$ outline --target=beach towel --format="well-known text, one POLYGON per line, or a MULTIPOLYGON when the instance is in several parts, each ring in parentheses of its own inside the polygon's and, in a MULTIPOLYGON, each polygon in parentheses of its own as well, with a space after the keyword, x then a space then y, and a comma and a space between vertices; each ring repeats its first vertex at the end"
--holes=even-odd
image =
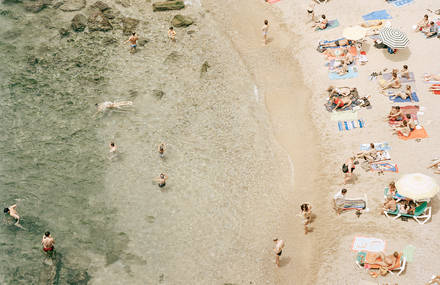
MULTIPOLYGON (((419 110, 419 106, 415 105, 410 105, 412 106, 406 106, 400 107, 404 120, 408 120, 406 118, 406 114, 410 114, 412 118, 416 123, 417 124, 418 122, 417 113, 419 110)), ((392 125, 400 124, 402 121, 389 120, 389 124, 392 125)))
MULTIPOLYGON (((391 150, 391 146, 386 142, 381 142, 379 143, 374 143, 375 149, 378 150, 383 151, 387 150, 391 150)), ((365 151, 370 150, 370 144, 368 143, 364 144, 361 144, 360 149, 361 151, 365 151)))
POLYGON ((391 15, 388 14, 386 10, 377 10, 379 11, 374 11, 370 13, 363 16, 361 17, 366 21, 373 20, 377 20, 392 19, 391 15))
POLYGON ((355 251, 363 251, 378 252, 385 251, 386 245, 385 241, 384 241, 380 239, 367 237, 356 236, 353 241, 352 250, 355 251))
POLYGON ((414 252, 416 248, 412 245, 409 245, 405 247, 403 251, 403 255, 406 259, 407 262, 412 262, 413 260, 413 258, 414 252))
POLYGON ((419 102, 419 99, 415 91, 411 93, 412 100, 409 98, 408 98, 404 100, 400 97, 394 97, 393 99, 393 96, 389 96, 389 100, 398 103, 407 102, 419 102))
POLYGON ((431 90, 431 92, 432 92, 436 95, 440 95, 440 89, 440 84, 434 84, 430 87, 434 88, 439 89, 439 90, 431 90))
POLYGON ((422 138, 427 138, 428 136, 426 130, 422 127, 419 129, 416 128, 415 130, 411 131, 408 137, 404 136, 399 132, 398 137, 399 139, 406 140, 422 138))
POLYGON ((347 210, 353 209, 354 210, 361 210, 366 209, 366 201, 362 199, 345 199, 344 204, 344 209, 347 210))
POLYGON ((348 121, 357 120, 358 115, 356 111, 342 111, 336 112, 338 111, 333 111, 331 114, 331 120, 334 121, 348 121))
POLYGON ((325 29, 321 29, 318 27, 316 27, 315 31, 323 31, 335 28, 339 26, 339 23, 337 19, 333 20, 329 20, 326 28, 325 29))
POLYGON ((329 99, 324 105, 327 111, 332 112, 338 112, 352 110, 357 110, 363 107, 368 108, 366 109, 371 109, 372 107, 370 103, 367 98, 363 97, 364 98, 359 98, 353 99, 352 104, 343 108, 341 108, 335 109, 336 105, 329 99))
POLYGON ((354 78, 358 76, 358 73, 357 68, 352 67, 354 66, 349 66, 348 69, 348 73, 347 73, 343 75, 339 75, 338 73, 334 72, 329 72, 329 75, 328 75, 331 80, 346 79, 354 78))
POLYGON ((338 121, 338 127, 339 131, 347 131, 358 128, 365 128, 365 121, 361 119, 357 120, 347 121, 338 121))
MULTIPOLYGON (((411 72, 409 73, 410 77, 409 79, 405 78, 403 78, 399 75, 400 82, 402 83, 402 84, 415 82, 415 77, 413 72, 411 72)), ((383 73, 382 75, 384 80, 390 80, 392 78, 392 74, 391 72, 389 73, 383 73)))
POLYGON ((397 164, 393 164, 389 162, 375 162, 370 164, 371 170, 371 171, 384 172, 398 172, 398 169, 397 164))
POLYGON ((413 0, 395 0, 393 1, 388 1, 391 3, 395 6, 398 7, 402 7, 407 5, 413 2, 413 0))
POLYGON ((281 0, 267 0, 267 2, 271 4, 279 2, 281 0))

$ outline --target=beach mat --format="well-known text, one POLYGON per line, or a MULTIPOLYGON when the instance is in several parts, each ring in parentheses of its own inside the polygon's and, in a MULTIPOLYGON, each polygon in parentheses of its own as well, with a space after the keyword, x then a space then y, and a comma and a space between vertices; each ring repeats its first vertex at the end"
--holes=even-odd
POLYGON ((358 72, 354 70, 355 69, 351 66, 349 66, 348 69, 348 73, 344 74, 345 75, 340 75, 337 73, 333 72, 329 72, 329 74, 328 75, 331 80, 348 79, 357 77, 358 76, 358 72))
POLYGON ((390 16, 386 10, 377 10, 379 11, 374 11, 368 14, 362 16, 362 18, 365 20, 363 21, 376 20, 392 19, 391 14, 390 16))
MULTIPOLYGON (((408 80, 407 78, 403 78, 399 75, 400 82, 403 83, 401 84, 415 82, 415 76, 413 72, 410 72, 410 77, 408 80)), ((392 78, 392 74, 391 72, 389 73, 385 73, 382 75, 384 80, 390 80, 392 78)))
MULTIPOLYGON (((374 143, 375 149, 377 150, 384 151, 391 150, 391 147, 388 142, 382 142, 378 143, 374 143)), ((360 145, 360 149, 361 151, 365 151, 370 150, 370 144, 368 143, 364 144, 362 144, 360 145)))
POLYGON ((323 31, 335 28, 339 26, 339 22, 336 18, 335 20, 329 20, 326 28, 325 29, 321 29, 318 27, 314 30, 317 31, 323 31))
POLYGON ((423 138, 427 138, 428 136, 428 135, 425 129, 422 127, 421 129, 417 129, 417 127, 415 130, 411 131, 408 137, 404 136, 400 133, 398 134, 398 138, 404 140, 416 139, 423 138))
POLYGON ((348 121, 357 120, 358 115, 356 111, 351 111, 333 111, 331 114, 331 120, 334 121, 348 121))
POLYGON ((396 0, 391 2, 394 6, 398 7, 402 7, 407 5, 413 2, 415 0, 396 0))
POLYGON ((365 121, 361 119, 357 119, 359 120, 345 121, 338 121, 338 127, 339 131, 348 131, 350 130, 360 128, 358 129, 365 128, 365 121))
POLYGON ((410 98, 408 98, 404 100, 402 98, 398 97, 393 98, 392 96, 389 96, 389 100, 397 103, 410 102, 414 102, 419 102, 419 99, 416 93, 417 92, 412 92, 411 94, 412 100, 412 101, 411 100, 410 98))
POLYGON ((379 163, 374 162, 376 163, 371 163, 370 166, 372 171, 383 172, 398 172, 398 169, 397 164, 393 164, 389 162, 377 162, 379 163))
POLYGON ((366 201, 362 199, 345 199, 344 204, 344 209, 347 210, 351 209, 362 210, 366 208, 366 201))
POLYGON ((377 252, 381 252, 385 251, 386 246, 386 242, 383 240, 376 238, 364 237, 360 236, 356 236, 353 241, 352 248, 353 251, 362 251, 377 252))
POLYGON ((278 2, 281 0, 267 0, 267 3, 273 4, 278 2))
POLYGON ((416 248, 412 245, 409 245, 405 247, 403 251, 403 255, 405 256, 407 262, 412 262, 413 260, 413 258, 414 252, 416 248))
MULTIPOLYGON (((410 114, 414 121, 417 121, 417 113, 419 110, 420 109, 419 106, 415 105, 409 105, 411 106, 406 106, 400 107, 404 120, 406 120, 406 114, 410 114)), ((389 124, 392 125, 399 124, 403 121, 399 121, 389 120, 389 124)))

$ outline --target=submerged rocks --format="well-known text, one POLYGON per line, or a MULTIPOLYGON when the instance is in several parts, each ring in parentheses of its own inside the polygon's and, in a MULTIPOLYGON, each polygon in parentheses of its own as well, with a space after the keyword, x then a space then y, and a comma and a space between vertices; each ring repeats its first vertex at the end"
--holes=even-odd
POLYGON ((86 0, 64 0, 62 5, 58 7, 60 8, 59 9, 65 12, 79 11, 79 10, 83 9, 86 5, 86 0))
POLYGON ((42 1, 27 1, 23 3, 26 10, 30 12, 37 13, 44 9, 46 6, 46 4, 42 1))
POLYGON ((92 6, 91 4, 91 8, 97 9, 102 12, 106 11, 107 10, 111 9, 111 7, 106 4, 105 3, 101 1, 99 1, 95 2, 92 6))
POLYGON ((60 28, 59 31, 60 36, 62 37, 66 37, 70 35, 70 33, 68 29, 64 28, 60 28))
POLYGON ((102 12, 94 12, 88 19, 88 23, 89 31, 108 31, 113 29, 112 25, 102 12))
POLYGON ((153 96, 160 100, 165 94, 162 90, 156 89, 154 89, 152 95, 153 93, 153 96))
POLYGON ((175 1, 157 2, 152 4, 153 8, 154 13, 155 12, 160 11, 175 10, 179 10, 184 8, 185 6, 184 1, 176 0, 175 1))
POLYGON ((133 32, 135 32, 135 30, 138 25, 140 21, 136 19, 127 17, 122 20, 123 28, 123 34, 125 35, 129 35, 133 32))
POLYGON ((87 18, 82 14, 78 14, 76 15, 75 15, 71 22, 71 26, 74 31, 77 32, 82 32, 86 28, 87 22, 87 18))
POLYGON ((178 14, 179 15, 175 15, 172 20, 171 23, 174 27, 187 27, 193 24, 193 20, 190 18, 189 17, 178 14))
POLYGON ((201 69, 201 76, 205 73, 207 73, 208 69, 210 66, 208 62, 206 61, 205 61, 202 66, 201 69))

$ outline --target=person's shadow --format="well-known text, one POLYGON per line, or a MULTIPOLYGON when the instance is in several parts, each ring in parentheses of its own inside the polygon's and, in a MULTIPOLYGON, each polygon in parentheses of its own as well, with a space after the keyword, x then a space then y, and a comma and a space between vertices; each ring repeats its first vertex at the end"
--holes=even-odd
POLYGON ((290 263, 291 259, 291 257, 287 256, 288 257, 280 258, 280 267, 283 267, 290 263))

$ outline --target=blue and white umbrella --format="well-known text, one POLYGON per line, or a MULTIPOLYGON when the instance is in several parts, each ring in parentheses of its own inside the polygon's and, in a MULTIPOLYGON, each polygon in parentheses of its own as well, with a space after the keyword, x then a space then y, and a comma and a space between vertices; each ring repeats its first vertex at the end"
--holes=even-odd
POLYGON ((409 40, 406 35, 402 32, 396 29, 389 27, 385 27, 379 31, 379 35, 383 43, 389 47, 393 49, 401 49, 407 47, 409 43, 409 40))

